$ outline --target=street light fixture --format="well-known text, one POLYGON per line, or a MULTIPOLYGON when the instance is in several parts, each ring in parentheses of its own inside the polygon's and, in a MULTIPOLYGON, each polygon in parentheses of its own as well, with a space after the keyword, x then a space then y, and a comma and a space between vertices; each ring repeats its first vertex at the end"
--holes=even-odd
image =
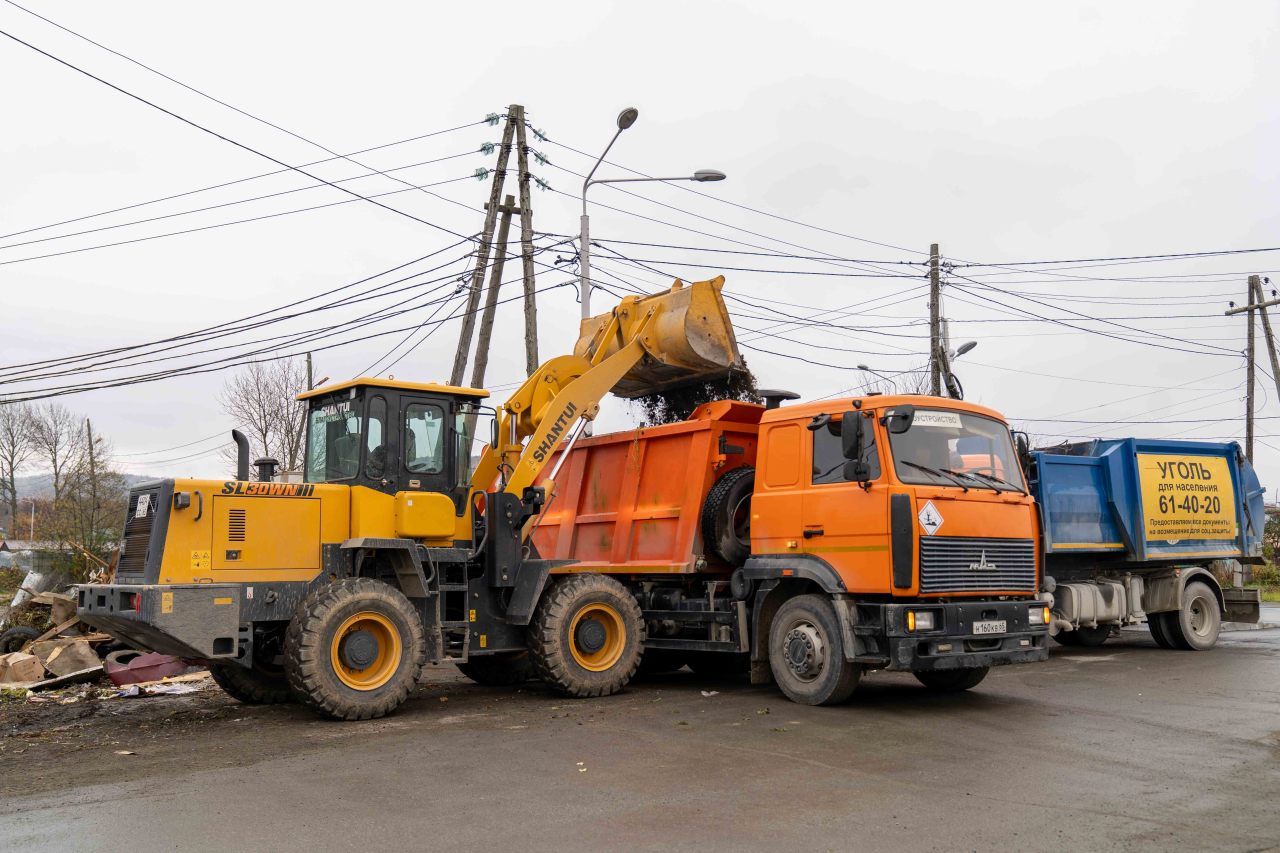
POLYGON ((591 317, 590 300, 591 283, 590 270, 590 245, 589 216, 587 210, 587 190, 594 184, 636 182, 663 182, 678 181, 713 182, 726 179, 725 173, 712 169, 699 170, 688 176, 620 178, 593 180, 594 174, 621 133, 632 126, 638 118, 638 110, 631 106, 618 114, 616 132, 584 180, 582 192, 582 211, 580 221, 580 295, 582 320, 591 317))
POLYGON ((890 385, 893 389, 895 394, 900 392, 894 380, 879 371, 875 370, 864 364, 856 365, 857 369, 870 373, 878 377, 890 385))

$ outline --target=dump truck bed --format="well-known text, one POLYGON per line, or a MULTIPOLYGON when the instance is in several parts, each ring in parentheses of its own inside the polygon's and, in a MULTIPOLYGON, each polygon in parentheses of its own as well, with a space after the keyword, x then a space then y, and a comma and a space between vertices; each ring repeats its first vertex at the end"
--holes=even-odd
MULTIPOLYGON (((620 573, 684 573, 732 570, 704 552, 700 527, 703 502, 715 481, 731 469, 755 464, 758 428, 762 406, 734 401, 717 401, 700 406, 686 421, 581 439, 571 450, 556 478, 557 492, 539 519, 532 538, 540 557, 578 561, 572 570, 620 573)), ((554 470, 564 446, 560 447, 548 470, 554 470)))
POLYGON ((1251 563, 1260 557, 1264 519, 1262 486, 1238 444, 1128 438, 1075 444, 1032 452, 1031 489, 1041 508, 1045 555, 1105 555, 1131 563, 1204 562, 1215 559, 1237 559, 1251 563))

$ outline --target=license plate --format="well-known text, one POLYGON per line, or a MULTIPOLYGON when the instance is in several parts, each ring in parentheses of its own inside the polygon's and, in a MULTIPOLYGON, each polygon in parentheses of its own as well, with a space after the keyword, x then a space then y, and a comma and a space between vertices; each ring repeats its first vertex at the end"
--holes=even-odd
POLYGON ((987 620, 983 621, 977 621, 973 623, 972 633, 976 635, 979 634, 1002 634, 1007 632, 1007 624, 1006 620, 987 620))

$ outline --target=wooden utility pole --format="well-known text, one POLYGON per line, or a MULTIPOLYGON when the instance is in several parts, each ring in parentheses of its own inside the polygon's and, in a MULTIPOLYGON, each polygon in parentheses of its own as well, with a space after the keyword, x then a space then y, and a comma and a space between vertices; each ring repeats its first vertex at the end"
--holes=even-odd
POLYGON ((1255 327, 1254 316, 1255 295, 1252 276, 1250 282, 1248 303, 1247 358, 1246 433, 1246 458, 1252 463, 1254 456, 1254 399, 1256 346, 1255 341, 1255 327))
POLYGON ((450 381, 455 387, 462 383, 468 359, 486 270, 488 266, 492 240, 507 166, 515 129, 517 124, 515 118, 516 110, 523 118, 523 108, 513 104, 508 111, 507 122, 498 156, 484 225, 477 250, 476 259, 468 294, 467 309, 464 315, 450 381))
POLYGON ((929 356, 930 376, 930 393, 935 396, 942 396, 942 360, 940 356, 941 344, 941 291, 939 249, 939 244, 931 244, 929 273, 930 283, 930 352, 929 356))
POLYGON ((1277 399, 1280 399, 1280 359, 1278 355, 1272 328, 1270 322, 1267 307, 1280 303, 1278 299, 1265 300, 1260 276, 1254 275, 1249 278, 1251 289, 1255 296, 1255 299, 1262 323, 1264 340, 1267 346, 1272 373, 1272 378, 1276 385, 1277 391, 1277 399))
POLYGON ((87 445, 87 459, 89 471, 90 486, 89 535, 90 544, 96 544, 96 537, 98 518, 98 486, 96 448, 90 420, 87 417, 85 422, 87 445))
POLYGON ((471 382, 471 387, 483 388, 489 353, 492 332, 507 250, 512 215, 521 211, 515 205, 515 198, 508 194, 500 210, 501 218, 496 244, 496 252, 490 275, 483 313, 481 319, 471 382))
POLYGON ((523 106, 511 105, 511 121, 516 123, 521 227, 521 255, 522 261, 527 375, 532 375, 539 365, 537 332, 537 320, 532 237, 532 213, 529 184, 528 153, 523 106))

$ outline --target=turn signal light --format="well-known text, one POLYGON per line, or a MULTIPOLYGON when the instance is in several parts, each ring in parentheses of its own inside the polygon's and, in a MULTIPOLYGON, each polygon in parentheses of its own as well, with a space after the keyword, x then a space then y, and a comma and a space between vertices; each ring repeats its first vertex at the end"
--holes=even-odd
POLYGON ((933 630, 935 626, 934 619, 934 613, 930 611, 907 611, 907 631, 928 631, 933 630))

